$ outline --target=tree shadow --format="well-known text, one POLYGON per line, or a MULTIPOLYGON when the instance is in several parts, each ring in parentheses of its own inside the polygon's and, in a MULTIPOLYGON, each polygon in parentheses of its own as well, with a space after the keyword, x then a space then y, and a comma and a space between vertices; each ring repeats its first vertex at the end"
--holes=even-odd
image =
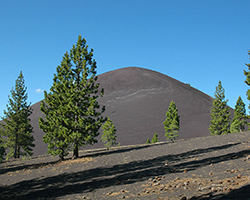
MULTIPOLYGON (((159 143, 156 143, 148 145, 145 144, 141 145, 137 145, 120 147, 119 149, 112 149, 108 150, 102 149, 93 150, 89 151, 89 150, 82 156, 80 156, 80 158, 89 157, 93 157, 109 155, 118 153, 122 153, 137 150, 147 148, 154 146, 165 145, 169 143, 170 142, 163 142, 159 143)), ((44 167, 60 163, 62 161, 56 160, 52 160, 54 161, 46 162, 42 162, 35 164, 25 164, 27 165, 20 164, 16 164, 8 165, 8 168, 4 168, 0 169, 0 175, 3 174, 10 172, 22 170, 35 169, 37 169, 41 167, 44 167)), ((64 159, 66 160, 64 161, 72 159, 68 157, 64 159)), ((12 162, 10 161, 4 161, 7 162, 12 162)))
POLYGON ((130 151, 143 149, 152 147, 153 146, 157 146, 169 144, 171 142, 160 142, 158 143, 150 144, 132 145, 128 146, 116 147, 118 149, 112 148, 108 150, 104 149, 102 149, 92 150, 88 152, 88 151, 82 156, 80 157, 95 157, 100 156, 109 155, 117 153, 121 153, 128 152, 130 151))
MULTIPOLYGON (((159 176, 174 173, 183 172, 184 169, 188 171, 196 170, 196 169, 210 164, 210 162, 216 163, 230 160, 234 157, 240 158, 250 153, 250 150, 246 150, 215 157, 211 157, 200 160, 187 160, 199 154, 224 149, 240 144, 240 143, 226 145, 203 149, 199 149, 179 154, 174 154, 157 157, 152 159, 135 161, 128 163, 105 167, 99 167, 73 173, 66 173, 50 177, 35 179, 27 181, 22 181, 12 185, 0 187, 0 196, 6 199, 53 199, 67 195, 74 194, 92 192, 100 188, 111 187, 109 186, 128 184, 144 181, 153 176, 159 176), (164 162, 170 162, 171 164, 166 166, 164 162)), ((102 160, 106 160, 104 156, 102 160)))
POLYGON ((235 189, 230 192, 226 194, 216 194, 212 192, 207 193, 200 196, 195 196, 189 199, 190 200, 208 200, 212 199, 221 200, 249 200, 250 198, 250 185, 246 185, 240 188, 236 189, 235 189))
POLYGON ((10 172, 18 171, 21 170, 36 169, 47 166, 53 165, 59 163, 59 162, 57 159, 56 161, 44 162, 39 163, 35 164, 28 164, 24 165, 20 164, 16 165, 8 165, 8 168, 6 168, 0 169, 0 175, 3 174, 10 172))

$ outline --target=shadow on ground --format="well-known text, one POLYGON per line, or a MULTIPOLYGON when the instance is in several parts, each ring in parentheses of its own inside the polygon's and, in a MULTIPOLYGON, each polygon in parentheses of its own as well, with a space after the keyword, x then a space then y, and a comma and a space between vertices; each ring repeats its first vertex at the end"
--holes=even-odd
POLYGON ((218 200, 249 200, 250 198, 250 185, 246 185, 238 189, 233 190, 227 194, 215 194, 211 192, 197 197, 196 195, 188 200, 211 200, 209 199, 218 200))
MULTIPOLYGON (((103 167, 99 167, 74 173, 66 173, 50 177, 35 179, 27 181, 22 181, 12 185, 0 187, 0 196, 4 199, 53 199, 67 195, 90 192, 100 188, 103 188, 121 184, 129 184, 144 181, 148 179, 148 177, 165 175, 171 173, 183 172, 183 170, 191 171, 201 167, 209 165, 211 163, 217 163, 230 160, 234 157, 240 158, 250 153, 250 150, 245 150, 220 156, 206 158, 201 160, 189 160, 198 154, 207 153, 223 149, 226 149, 241 143, 234 143, 210 148, 198 149, 183 153, 162 156, 151 159, 134 161, 129 163, 103 167), (166 166, 165 162, 171 163, 166 166)), ((132 152, 136 154, 136 151, 132 152)), ((118 151, 117 153, 122 153, 118 151)))
MULTIPOLYGON (((80 157, 80 158, 87 157, 95 157, 100 156, 109 155, 117 153, 122 153, 131 151, 136 150, 138 150, 151 147, 154 146, 165 145, 170 142, 160 142, 162 143, 158 143, 147 145, 141 145, 137 146, 137 145, 118 148, 119 149, 113 149, 109 150, 103 149, 99 149, 88 151, 84 154, 86 155, 80 157)), ((8 168, 0 169, 0 175, 3 174, 10 172, 22 170, 33 169, 37 169, 41 167, 44 167, 56 164, 60 162, 59 160, 53 160, 55 161, 36 163, 38 164, 29 164, 23 165, 21 161, 20 160, 20 164, 18 164, 8 165, 8 168)), ((64 160, 69 160, 72 158, 68 158, 64 160)), ((6 162, 11 162, 9 161, 8 161, 6 162)))

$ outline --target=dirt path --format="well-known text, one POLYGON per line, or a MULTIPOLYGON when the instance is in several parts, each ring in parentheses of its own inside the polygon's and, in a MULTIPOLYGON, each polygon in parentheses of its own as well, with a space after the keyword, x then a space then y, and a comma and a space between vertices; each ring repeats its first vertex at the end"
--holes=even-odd
POLYGON ((11 161, 0 164, 0 199, 184 199, 231 199, 250 198, 250 133, 240 133, 221 136, 205 137, 179 141, 174 143, 161 143, 153 145, 140 145, 117 148, 107 151, 102 149, 85 151, 81 152, 82 158, 75 160, 68 160, 59 163, 54 157, 46 156, 29 159, 23 161, 19 160, 11 161))

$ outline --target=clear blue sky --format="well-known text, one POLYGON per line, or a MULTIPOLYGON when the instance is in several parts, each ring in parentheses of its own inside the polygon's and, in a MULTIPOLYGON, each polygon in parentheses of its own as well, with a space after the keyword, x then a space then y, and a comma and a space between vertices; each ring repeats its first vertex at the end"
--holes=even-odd
POLYGON ((134 66, 147 68, 163 73, 192 86, 213 97, 215 89, 220 79, 225 90, 225 94, 229 104, 233 109, 240 94, 248 108, 249 102, 246 97, 246 90, 250 88, 244 83, 245 77, 242 70, 247 69, 244 63, 250 63, 247 51, 250 47, 250 20, 249 16, 250 0, 233 1, 229 0, 126 0, 52 0, 27 0, 17 1, 9 0, 1 2, 0 11, 0 64, 1 68, 0 79, 1 90, 0 95, 0 115, 1 117, 8 101, 8 95, 22 69, 29 97, 28 101, 33 104, 43 99, 43 90, 49 90, 52 84, 53 75, 65 52, 70 50, 80 34, 86 39, 89 47, 94 49, 94 56, 98 65, 98 74, 123 67, 134 66))

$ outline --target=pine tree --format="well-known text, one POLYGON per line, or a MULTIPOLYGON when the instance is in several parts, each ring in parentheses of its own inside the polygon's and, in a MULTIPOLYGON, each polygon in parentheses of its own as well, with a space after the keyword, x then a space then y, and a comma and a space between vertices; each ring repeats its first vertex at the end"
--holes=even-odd
POLYGON ((230 132, 233 133, 241 132, 245 130, 245 126, 247 123, 246 118, 247 120, 245 105, 240 95, 237 101, 235 106, 234 115, 230 128, 230 132))
POLYGON ((96 83, 98 78, 96 75, 97 71, 96 70, 97 67, 96 62, 93 58, 93 48, 88 52, 88 45, 86 45, 86 40, 80 36, 78 38, 77 44, 73 46, 70 52, 70 56, 72 61, 72 70, 74 78, 71 91, 72 93, 71 112, 74 118, 72 125, 73 136, 74 156, 76 158, 78 158, 78 150, 80 146, 88 144, 92 144, 97 142, 96 138, 99 134, 99 130, 101 126, 107 119, 101 116, 105 109, 104 105, 100 110, 100 106, 97 100, 99 96, 98 92, 102 97, 104 93, 104 89, 99 90, 99 83, 96 83))
POLYGON ((110 148, 110 147, 116 143, 116 131, 115 127, 113 123, 110 119, 109 117, 107 120, 102 126, 103 133, 101 139, 108 151, 110 148))
POLYGON ((158 142, 159 142, 158 137, 159 136, 155 133, 152 138, 151 142, 152 144, 158 142))
POLYGON ((149 138, 148 140, 147 138, 146 144, 150 144, 151 143, 149 138))
MULTIPOLYGON (((250 71, 249 71, 244 70, 244 74, 246 77, 245 83, 249 86, 250 86, 250 71)), ((247 93, 247 98, 250 102, 250 89, 248 89, 246 95, 247 93)), ((245 64, 248 68, 248 70, 250 70, 250 62, 248 65, 247 63, 245 64)), ((249 60, 250 58, 250 50, 248 50, 249 60)), ((250 109, 250 103, 248 108, 250 109)))
POLYGON ((170 105, 169 106, 168 110, 166 114, 166 120, 163 122, 165 131, 165 135, 169 140, 173 141, 179 137, 179 134, 178 134, 180 127, 180 117, 178 115, 178 110, 174 101, 171 101, 170 105))
POLYGON ((211 135, 219 135, 226 134, 230 132, 230 113, 229 108, 227 105, 228 100, 225 100, 225 91, 223 87, 222 86, 221 81, 219 81, 218 85, 214 94, 216 96, 215 97, 213 101, 213 106, 211 110, 211 119, 209 128, 211 135))
POLYGON ((29 117, 32 113, 32 110, 27 102, 28 95, 27 94, 23 75, 21 70, 20 74, 15 82, 15 88, 12 88, 11 93, 11 98, 9 95, 9 102, 8 100, 9 105, 7 105, 7 110, 4 111, 4 120, 3 118, 4 123, 1 124, 2 128, 1 130, 2 134, 0 134, 6 137, 5 146, 8 150, 7 159, 11 157, 18 158, 21 156, 32 155, 32 149, 35 145, 33 143, 34 139, 32 135, 33 129, 30 123, 29 117))
POLYGON ((61 160, 66 154, 67 156, 69 147, 73 147, 73 158, 79 158, 79 148, 84 145, 98 142, 95 138, 99 135, 99 128, 107 120, 100 115, 106 110, 104 106, 101 107, 97 101, 98 97, 103 95, 104 90, 99 91, 99 84, 97 83, 96 68, 96 62, 93 58, 93 49, 89 51, 84 38, 82 39, 80 35, 76 44, 74 44, 69 54, 66 52, 63 58, 61 65, 57 67, 57 74, 54 75, 54 82, 49 94, 45 93, 45 103, 41 103, 41 109, 46 115, 46 120, 40 119, 39 123, 41 127, 46 134, 44 137, 44 142, 49 143, 49 150, 51 154, 59 155, 61 160))
POLYGON ((48 94, 45 90, 44 95, 45 97, 44 102, 41 102, 40 109, 45 115, 45 120, 42 118, 39 119, 39 125, 41 129, 45 132, 43 139, 44 142, 48 144, 48 153, 52 155, 59 155, 60 160, 64 160, 64 157, 67 156, 70 149, 71 136, 69 135, 73 132, 71 131, 69 123, 71 123, 69 119, 67 119, 71 117, 69 105, 71 95, 69 89, 70 89, 70 85, 73 79, 71 73, 71 67, 69 55, 66 51, 60 66, 57 67, 57 74, 54 73, 53 84, 48 94))

